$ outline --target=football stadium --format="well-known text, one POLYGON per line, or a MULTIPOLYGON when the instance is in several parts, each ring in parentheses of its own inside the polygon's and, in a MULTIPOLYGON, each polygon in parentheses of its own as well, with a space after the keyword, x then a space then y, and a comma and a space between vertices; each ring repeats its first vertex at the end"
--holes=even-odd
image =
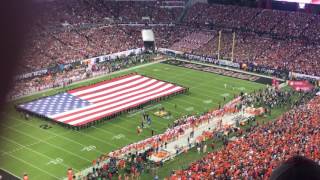
POLYGON ((3 64, 0 80, 5 79, 1 84, 0 122, 0 180, 49 180, 53 179, 70 180, 168 180, 263 179, 282 180, 300 179, 320 180, 320 30, 320 2, 315 0, 156 0, 35 0, 22 4, 13 0, 4 13, 15 16, 10 22, 19 24, 4 26, 10 29, 0 34, 7 49, 0 49, 4 59, 12 56, 12 61, 3 64))

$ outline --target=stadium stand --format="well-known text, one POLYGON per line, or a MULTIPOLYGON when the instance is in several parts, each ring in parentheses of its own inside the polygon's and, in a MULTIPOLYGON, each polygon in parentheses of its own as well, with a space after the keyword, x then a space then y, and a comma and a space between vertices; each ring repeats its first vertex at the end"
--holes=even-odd
MULTIPOLYGON (((189 1, 179 0, 137 1, 71 0, 54 0, 44 3, 37 3, 38 11, 33 12, 40 17, 34 22, 32 31, 29 35, 22 61, 18 68, 18 75, 9 97, 13 99, 58 87, 66 87, 75 82, 107 74, 137 65, 156 61, 155 56, 164 54, 162 48, 176 53, 170 58, 186 58, 194 55, 204 59, 210 58, 215 65, 219 64, 219 59, 244 71, 261 72, 256 69, 264 69, 263 73, 272 76, 276 76, 285 80, 289 79, 289 73, 299 73, 312 76, 320 76, 320 61, 318 56, 320 52, 319 15, 296 12, 215 4, 197 3, 187 6, 189 1), (141 30, 148 28, 153 29, 159 54, 142 53, 144 44, 141 38, 141 30), (130 51, 129 55, 116 55, 114 59, 107 56, 130 51)), ((167 180, 191 179, 268 179, 276 168, 290 157, 300 155, 308 158, 320 165, 320 128, 320 97, 314 97, 316 92, 307 93, 297 92, 299 99, 292 103, 291 98, 293 94, 280 92, 267 88, 265 92, 256 92, 238 97, 233 93, 235 99, 241 101, 240 106, 258 104, 269 110, 276 106, 290 105, 292 109, 273 121, 252 126, 245 133, 239 128, 222 127, 222 132, 228 134, 221 139, 215 130, 209 133, 211 139, 216 138, 223 141, 223 148, 207 154, 199 160, 190 164, 184 169, 173 171, 167 180), (237 137, 231 140, 227 137, 231 133, 235 133, 237 137)), ((141 99, 134 99, 137 90, 122 89, 133 94, 121 94, 116 90, 110 91, 118 95, 108 94, 97 89, 109 90, 101 86, 114 83, 112 79, 86 86, 93 94, 86 94, 82 88, 71 90, 43 98, 44 102, 38 100, 20 105, 20 110, 24 108, 23 113, 28 113, 49 119, 68 127, 87 127, 107 118, 112 118, 142 105, 168 97, 172 93, 171 89, 178 88, 173 94, 183 93, 189 89, 153 79, 159 83, 170 85, 170 89, 160 94, 156 86, 146 92, 162 95, 151 98, 140 92, 141 99), (84 103, 73 109, 65 97, 58 97, 51 102, 51 97, 67 95, 76 105, 84 103), (92 99, 71 99, 76 97, 78 92, 98 99, 92 99), (60 106, 59 103, 64 105, 56 109, 47 109, 47 106, 60 106), (95 101, 100 101, 97 107, 102 109, 96 110, 95 101), (127 107, 127 102, 136 104, 127 107), (135 102, 142 99, 147 101, 135 102)), ((168 129, 162 134, 158 134, 149 138, 129 144, 118 150, 114 148, 94 161, 92 170, 80 175, 88 179, 111 178, 125 174, 125 179, 138 177, 147 167, 150 156, 158 151, 169 142, 175 141, 188 128, 209 122, 216 114, 210 111, 199 115, 185 116, 168 125, 168 129), (119 175, 119 171, 125 172, 119 175)), ((220 102, 217 112, 230 113, 238 113, 238 108, 223 109, 220 102)), ((10 174, 0 169, 0 176, 9 179, 10 174)), ((234 121, 242 120, 244 116, 235 116, 234 121)), ((178 154, 189 150, 176 148, 178 154)), ((164 162, 160 161, 153 166, 162 166, 164 162)), ((199 149, 204 147, 198 143, 195 148, 199 149)), ((136 128, 139 136, 140 127, 136 128)), ((148 78, 142 74, 140 78, 148 78)), ((135 88, 134 84, 129 88, 135 88)))
POLYGON ((187 178, 198 179, 204 178, 215 179, 243 178, 264 179, 270 177, 273 170, 286 160, 293 156, 301 155, 314 160, 316 163, 320 164, 319 155, 319 131, 317 127, 320 117, 319 106, 320 98, 316 97, 306 104, 297 107, 286 113, 276 121, 254 127, 250 131, 247 135, 234 141, 227 143, 223 149, 209 154, 202 159, 191 164, 188 169, 175 171, 169 179, 189 179, 187 178))
POLYGON ((234 6, 230 5, 210 5, 202 3, 197 3, 188 9, 181 23, 175 24, 182 12, 182 8, 165 8, 162 1, 157 3, 147 2, 127 2, 89 1, 85 0, 77 1, 54 1, 47 3, 39 3, 38 7, 43 9, 42 14, 35 24, 34 33, 30 36, 23 60, 19 69, 19 73, 26 73, 46 68, 53 67, 85 59, 131 49, 144 47, 141 38, 141 30, 146 23, 174 23, 174 26, 161 26, 157 25, 153 27, 156 35, 157 47, 170 48, 192 54, 217 58, 219 31, 222 30, 220 54, 221 59, 230 60, 233 36, 231 32, 236 32, 234 55, 233 60, 239 63, 252 64, 266 68, 287 72, 294 72, 311 75, 319 75, 319 61, 316 55, 318 51, 318 16, 304 13, 234 6), (142 27, 121 24, 142 23, 142 27), (108 8, 102 12, 100 8, 108 8), (191 39, 199 39, 198 43, 191 39), (126 11, 119 7, 125 7, 126 11))
MULTIPOLYGON (((173 17, 166 13, 171 10, 162 8, 151 3, 144 3, 145 8, 136 8, 143 6, 137 2, 123 2, 111 3, 112 5, 88 2, 89 1, 72 1, 68 2, 56 1, 47 4, 43 3, 44 8, 48 9, 47 13, 56 14, 50 10, 61 13, 56 15, 46 16, 40 16, 50 18, 52 20, 44 19, 51 25, 55 25, 55 28, 49 26, 45 26, 46 23, 36 23, 42 25, 37 29, 45 28, 49 28, 51 31, 40 33, 37 37, 31 37, 30 45, 28 45, 31 49, 26 51, 25 59, 27 63, 21 68, 21 72, 29 72, 33 70, 42 68, 59 63, 66 63, 72 61, 129 49, 142 46, 140 39, 140 28, 128 27, 129 26, 92 27, 87 24, 96 25, 102 23, 91 19, 85 20, 89 17, 95 19, 102 19, 108 15, 104 13, 97 15, 99 11, 92 12, 88 10, 95 8, 91 6, 106 6, 112 9, 107 13, 120 12, 116 17, 121 18, 123 23, 138 22, 141 17, 148 16, 157 23, 165 22, 172 23, 177 19, 177 15, 172 18, 162 21, 163 17, 173 17), (81 18, 81 22, 86 24, 86 28, 79 26, 76 19, 67 19, 71 17, 76 17, 81 18), (118 6, 125 6, 129 13, 118 11, 118 6), (61 28, 63 22, 68 22, 67 28, 61 28), (60 31, 53 31, 52 30, 60 26, 60 31), (72 16, 64 16, 60 14, 75 14, 72 16), (157 9, 149 13, 148 9, 157 9), (125 43, 116 43, 115 39, 125 43), (72 6, 72 9, 67 9, 66 6, 72 6), (97 16, 101 18, 94 18, 97 16)), ((275 43, 269 42, 270 46, 277 46, 285 51, 289 51, 287 47, 292 47, 292 42, 299 43, 298 47, 302 48, 308 45, 311 50, 315 49, 317 46, 311 42, 317 39, 316 24, 317 16, 298 12, 289 12, 274 10, 265 10, 252 8, 220 5, 210 5, 198 3, 189 9, 182 23, 189 24, 196 24, 205 27, 206 24, 213 25, 219 30, 225 28, 237 30, 237 38, 236 49, 241 49, 246 46, 250 49, 255 48, 256 55, 252 56, 242 57, 243 52, 235 50, 235 56, 239 56, 238 61, 249 61, 263 65, 262 59, 271 57, 270 53, 266 52, 266 46, 262 45, 257 47, 256 45, 268 38, 275 43), (274 35, 284 38, 283 40, 273 39, 274 35), (255 32, 251 36, 245 31, 255 32), (238 13, 234 13, 236 8, 238 13), (291 38, 299 38, 296 40, 291 38)), ((188 35, 183 32, 190 30, 190 26, 187 27, 183 25, 175 28, 170 28, 171 33, 167 35, 168 27, 155 27, 156 34, 158 35, 158 47, 168 48, 180 38, 188 35), (172 43, 164 43, 171 40, 172 43), (177 39, 172 41, 172 37, 177 39)), ((222 57, 230 58, 231 36, 225 35, 223 39, 222 57)), ((292 50, 292 53, 282 53, 288 56, 288 60, 295 63, 301 53, 308 52, 303 50, 292 50)), ((199 48, 198 45, 190 44, 182 40, 179 45, 186 44, 194 49, 198 49, 204 55, 211 55, 212 52, 204 52, 206 48, 213 49, 205 46, 199 48)), ((291 65, 289 70, 292 71, 310 72, 308 67, 296 68, 291 65)), ((274 57, 270 60, 271 64, 280 64, 272 61, 286 61, 287 57, 283 57, 274 57)), ((207 45, 216 47, 216 40, 213 40, 207 45)), ((212 36, 218 37, 215 32, 212 36)), ((199 31, 196 27, 193 31, 199 31)), ((303 67, 303 62, 299 63, 303 67)), ((313 71, 310 75, 315 75, 313 71)), ((151 23, 149 22, 139 22, 142 23, 151 23)))

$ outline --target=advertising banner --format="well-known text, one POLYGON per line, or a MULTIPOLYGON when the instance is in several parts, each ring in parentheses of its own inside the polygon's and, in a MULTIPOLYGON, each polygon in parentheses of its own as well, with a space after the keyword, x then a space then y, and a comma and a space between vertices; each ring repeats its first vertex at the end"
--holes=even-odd
POLYGON ((302 91, 306 92, 311 91, 314 87, 311 83, 305 80, 301 81, 302 80, 298 81, 288 81, 288 85, 293 89, 296 91, 302 91))

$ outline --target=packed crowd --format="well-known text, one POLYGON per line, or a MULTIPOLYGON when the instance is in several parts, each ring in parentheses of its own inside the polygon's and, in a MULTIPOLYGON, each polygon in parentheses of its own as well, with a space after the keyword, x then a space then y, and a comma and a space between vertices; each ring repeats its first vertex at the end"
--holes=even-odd
POLYGON ((310 14, 299 12, 285 11, 265 9, 245 7, 220 5, 216 4, 209 5, 202 3, 197 3, 189 9, 185 18, 184 22, 192 24, 206 24, 224 27, 229 28, 233 28, 246 30, 263 33, 268 33, 282 36, 287 37, 301 37, 306 38, 310 40, 316 40, 320 38, 319 33, 316 29, 319 28, 319 19, 318 15, 310 14))
POLYGON ((81 30, 73 30, 46 34, 42 34, 30 41, 28 46, 32 49, 26 49, 26 53, 23 64, 21 62, 21 69, 25 72, 29 72, 31 71, 49 67, 59 64, 69 63, 89 58, 118 52, 136 48, 141 48, 143 45, 142 40, 139 39, 140 31, 134 28, 124 28, 120 26, 116 27, 109 27, 93 28, 81 30))
MULTIPOLYGON (((51 68, 63 66, 67 63, 76 63, 82 60, 103 55, 111 54, 130 49, 134 49, 143 47, 143 43, 141 39, 141 27, 134 27, 118 26, 116 27, 104 27, 65 31, 46 34, 40 34, 30 42, 25 51, 24 61, 20 63, 19 72, 22 73, 26 73, 50 67, 51 68)), ((14 88, 14 96, 18 96, 39 90, 47 89, 61 85, 65 78, 74 79, 73 82, 86 78, 85 74, 86 70, 85 66, 72 66, 72 68, 59 73, 48 73, 42 76, 17 81, 14 88)), ((152 28, 156 35, 157 44, 161 47, 168 47, 192 31, 185 28, 170 26, 160 26, 152 28)))
MULTIPOLYGON (((105 54, 122 51, 138 47, 142 47, 141 34, 141 28, 122 27, 117 24, 125 24, 138 23, 142 24, 159 23, 174 23, 177 18, 182 14, 183 7, 176 7, 167 2, 165 8, 163 5, 165 1, 148 2, 136 1, 110 1, 96 0, 92 1, 88 0, 70 0, 66 1, 60 0, 56 0, 43 3, 39 2, 34 5, 35 21, 32 26, 32 32, 27 43, 23 59, 24 61, 20 66, 19 73, 25 73, 61 63, 65 63, 105 54)), ((159 39, 166 39, 163 41, 170 41, 170 37, 166 38, 159 37, 159 39)), ((167 32, 166 26, 162 31, 167 32)), ((184 4, 183 0, 180 4, 184 4)))
POLYGON ((178 42, 174 43, 170 48, 175 50, 190 53, 194 50, 199 48, 205 44, 207 44, 213 37, 212 33, 208 32, 195 32, 185 37, 178 42))
MULTIPOLYGON (((58 0, 54 1, 50 1, 43 3, 36 3, 36 12, 39 17, 37 20, 37 25, 43 26, 44 25, 49 25, 49 28, 66 26, 71 25, 73 26, 89 24, 102 23, 142 23, 146 22, 167 23, 175 21, 181 13, 184 7, 180 5, 180 7, 168 4, 169 8, 163 7, 164 4, 162 0, 158 1, 124 1, 84 0, 67 0, 69 1, 58 0)), ((184 1, 177 1, 183 5, 184 5, 184 1)))
MULTIPOLYGON (((170 48, 198 55, 218 58, 219 31, 222 29, 219 53, 219 58, 247 64, 251 64, 287 72, 291 71, 311 75, 319 75, 320 62, 317 56, 319 52, 319 44, 315 41, 320 38, 319 32, 315 30, 320 27, 317 15, 308 14, 299 12, 290 12, 274 10, 266 10, 255 8, 197 3, 187 10, 182 23, 169 26, 153 26, 157 47, 170 48), (233 44, 233 31, 235 31, 235 41, 233 44), (233 55, 231 49, 234 44, 233 55)), ((58 66, 64 64, 125 50, 143 47, 143 43, 141 39, 141 30, 146 26, 136 26, 120 25, 121 21, 127 23, 133 21, 141 23, 154 23, 168 22, 173 23, 181 14, 182 10, 163 8, 164 1, 155 2, 128 2, 124 1, 114 2, 97 0, 93 1, 84 0, 78 1, 63 1, 59 0, 46 3, 37 4, 43 11, 35 26, 34 31, 27 42, 23 59, 18 68, 19 75, 45 68, 58 66), (145 18, 141 17, 151 17, 151 19, 145 18), (173 11, 175 15, 169 13, 173 11), (123 6, 128 8, 119 8, 123 6)), ((38 81, 41 76, 30 81, 38 81)), ((81 69, 75 71, 80 72, 81 69)))
MULTIPOLYGON (((64 64, 99 56, 124 51, 130 49, 140 48, 143 47, 143 42, 141 38, 141 30, 145 27, 137 27, 119 26, 109 26, 68 30, 60 32, 42 33, 34 35, 36 37, 30 37, 31 41, 28 42, 23 61, 20 66, 19 72, 24 73, 54 66, 58 64, 64 64)), ((191 30, 182 27, 168 26, 158 26, 153 28, 153 30, 156 35, 157 46, 162 47, 170 47, 171 45, 190 33, 191 30)))
MULTIPOLYGON (((192 24, 196 26, 201 26, 205 25, 215 29, 212 33, 216 37, 192 53, 210 56, 217 58, 218 50, 218 30, 223 29, 232 29, 237 32, 236 37, 234 53, 234 60, 238 62, 251 63, 276 69, 283 69, 311 75, 319 75, 319 73, 315 70, 319 68, 319 61, 316 56, 318 49, 318 45, 317 41, 320 37, 319 32, 315 29, 319 28, 318 15, 296 12, 273 10, 253 8, 233 6, 217 5, 210 5, 199 3, 191 7, 188 11, 184 20, 185 23, 192 24)), ((221 37, 220 58, 227 59, 231 59, 232 45, 233 36, 230 30, 224 30, 221 37)))
MULTIPOLYGON (((72 1, 51 1, 47 3, 38 3, 38 7, 42 9, 35 30, 37 33, 31 37, 25 54, 26 64, 21 69, 22 72, 29 72, 36 69, 47 67, 54 64, 77 60, 112 52, 116 52, 136 47, 140 47, 144 44, 140 41, 141 32, 141 28, 123 27, 115 25, 122 22, 157 23, 165 22, 170 23, 174 23, 181 14, 183 9, 161 8, 164 2, 160 1, 155 3, 151 2, 135 2, 125 1, 113 2, 97 0, 93 1, 84 0, 78 1, 70 0, 72 1), (95 25, 99 23, 113 25, 108 27, 86 26, 79 26, 77 25, 86 24, 95 25), (61 24, 70 28, 63 28, 56 30, 61 24), (112 19, 112 23, 105 22, 106 19, 112 19)), ((157 43, 158 47, 168 48, 177 41, 162 44, 161 41, 169 41, 174 38, 178 39, 184 37, 186 29, 190 28, 190 25, 195 24, 202 26, 206 24, 212 24, 216 27, 223 28, 233 28, 262 33, 279 35, 282 37, 299 37, 310 40, 316 40, 320 38, 318 34, 318 16, 299 12, 290 12, 274 10, 265 10, 254 8, 219 5, 210 5, 202 3, 197 3, 188 10, 183 21, 188 27, 180 27, 167 35, 172 29, 165 27, 156 28, 157 43)), ((234 52, 242 60, 248 58, 252 61, 263 61, 261 60, 256 60, 255 56, 244 56, 242 55, 251 49, 259 55, 263 49, 272 46, 276 48, 279 46, 277 40, 268 40, 260 45, 261 37, 255 33, 247 34, 238 33, 239 37, 236 44, 239 46, 246 46, 249 48, 239 47, 243 52, 234 52)), ((191 39, 201 39, 202 32, 196 32, 187 37, 183 38, 179 44, 174 45, 173 48, 185 50, 190 50, 199 49, 200 44, 191 39)), ((290 48, 292 44, 297 48, 304 48, 304 44, 299 42, 285 40, 280 42, 283 53, 279 55, 275 55, 274 59, 280 59, 290 48)), ((230 37, 222 37, 222 50, 221 54, 230 58, 231 50, 230 37)), ((215 44, 217 40, 216 34, 206 35, 215 37, 214 41, 208 36, 209 45, 215 44)), ((295 67, 291 64, 291 69, 299 69, 299 67, 295 67)), ((309 49, 313 49, 313 47, 305 47, 309 49)), ((206 54, 213 54, 210 51, 206 54)), ((298 50, 297 53, 304 50, 298 50)), ((269 52, 265 58, 268 58, 269 52)))
MULTIPOLYGON (((221 35, 220 48, 219 50, 219 31, 215 30, 201 30, 214 36, 211 40, 199 47, 185 52, 197 55, 212 57, 218 59, 218 52, 220 55, 220 59, 228 60, 232 60, 239 63, 252 64, 278 70, 291 71, 304 74, 319 76, 320 74, 317 70, 320 66, 320 62, 317 57, 319 50, 319 45, 313 43, 309 44, 305 41, 294 39, 273 39, 269 36, 265 35, 261 35, 251 32, 235 32, 235 41, 233 45, 233 33, 229 31, 222 31, 221 35), (232 48, 234 44, 233 55, 232 57, 232 48)), ((178 48, 172 48, 175 50, 181 50, 178 48)))
POLYGON ((269 177, 274 169, 280 165, 284 161, 295 155, 299 155, 304 156, 313 160, 320 165, 320 149, 319 151, 320 142, 319 135, 320 131, 317 125, 320 121, 320 97, 314 97, 309 103, 305 103, 312 97, 312 94, 302 95, 298 105, 293 109, 283 115, 275 121, 262 125, 251 127, 249 133, 233 141, 226 143, 223 149, 215 152, 209 153, 203 158, 193 163, 186 169, 173 172, 170 179, 209 179, 265 179, 269 177))
MULTIPOLYGON (((153 22, 160 23, 165 21, 171 23, 175 21, 182 12, 174 9, 160 8, 161 2, 154 3, 144 2, 130 2, 122 1, 118 2, 100 1, 99 0, 91 1, 84 0, 78 1, 54 1, 46 3, 39 3, 39 5, 46 15, 41 15, 39 21, 36 25, 41 27, 36 28, 39 32, 31 37, 24 58, 27 63, 23 63, 20 72, 29 72, 33 70, 42 68, 59 63, 64 63, 108 53, 121 51, 136 47, 142 47, 140 28, 135 28, 115 25, 107 27, 97 27, 87 26, 79 28, 78 24, 95 24, 107 17, 117 17, 124 22, 129 22, 142 20, 142 17, 150 17, 153 22), (71 24, 75 26, 57 31, 48 30, 44 31, 39 29, 45 29, 53 26, 57 27, 59 23, 71 24), (175 12, 173 16, 168 13, 172 11, 175 12)), ((283 36, 306 37, 312 40, 319 39, 316 29, 318 28, 317 21, 318 16, 297 12, 289 12, 273 10, 265 10, 253 8, 219 5, 209 5, 201 3, 197 3, 188 10, 183 22, 187 24, 198 24, 203 25, 207 23, 222 26, 228 28, 244 28, 251 31, 277 34, 283 36)), ((287 60, 284 56, 289 56, 287 52, 293 44, 293 50, 297 55, 301 51, 308 52, 302 48, 311 49, 311 51, 317 47, 305 47, 304 43, 288 40, 279 43, 278 40, 266 40, 254 33, 248 34, 237 33, 241 36, 237 38, 237 47, 242 52, 234 52, 238 59, 244 60, 248 59, 262 63, 266 58, 281 59, 276 61, 283 61, 287 60), (269 46, 276 48, 280 46, 281 52, 277 53, 272 58, 269 52, 260 60, 258 57, 269 46), (258 55, 245 55, 252 51, 258 55)), ((166 27, 156 27, 157 47, 169 47, 177 41, 162 44, 162 42, 182 38, 189 27, 180 27, 176 30, 166 27), (168 31, 173 33, 166 34, 168 31)), ((183 38, 179 43, 173 46, 173 48, 190 51, 197 49, 203 44, 195 42, 194 39, 201 39, 202 32, 196 32, 187 37, 183 38)), ((231 57, 231 50, 230 37, 222 36, 222 45, 221 50, 222 57, 231 57)), ((216 34, 207 35, 209 41, 208 45, 211 46, 217 43, 216 34), (216 37, 213 41, 210 36, 216 37)), ((200 52, 211 55, 213 52, 207 52, 200 47, 200 52)), ((290 68, 295 70, 300 68, 290 64, 290 68)), ((287 61, 294 61, 295 56, 292 58, 287 61)), ((308 68, 305 72, 310 72, 308 68)), ((280 64, 277 62, 271 64, 280 64)))

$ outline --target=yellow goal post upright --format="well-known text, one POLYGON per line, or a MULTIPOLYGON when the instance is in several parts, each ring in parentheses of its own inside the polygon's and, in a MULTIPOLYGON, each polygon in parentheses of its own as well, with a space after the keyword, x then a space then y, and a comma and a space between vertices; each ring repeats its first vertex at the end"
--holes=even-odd
POLYGON ((220 54, 221 42, 222 30, 220 30, 218 34, 219 34, 218 39, 218 60, 220 60, 220 54))
POLYGON ((232 46, 231 59, 232 63, 234 60, 234 55, 235 43, 236 43, 235 40, 236 34, 237 33, 233 32, 233 37, 232 46))
MULTIPOLYGON (((232 34, 233 38, 232 36, 232 43, 231 56, 231 60, 233 63, 234 59, 234 54, 236 42, 236 34, 234 31, 232 34)), ((218 38, 218 53, 217 51, 218 55, 218 60, 222 59, 221 58, 220 54, 221 48, 221 44, 222 30, 220 30, 218 34, 219 35, 218 38)))

